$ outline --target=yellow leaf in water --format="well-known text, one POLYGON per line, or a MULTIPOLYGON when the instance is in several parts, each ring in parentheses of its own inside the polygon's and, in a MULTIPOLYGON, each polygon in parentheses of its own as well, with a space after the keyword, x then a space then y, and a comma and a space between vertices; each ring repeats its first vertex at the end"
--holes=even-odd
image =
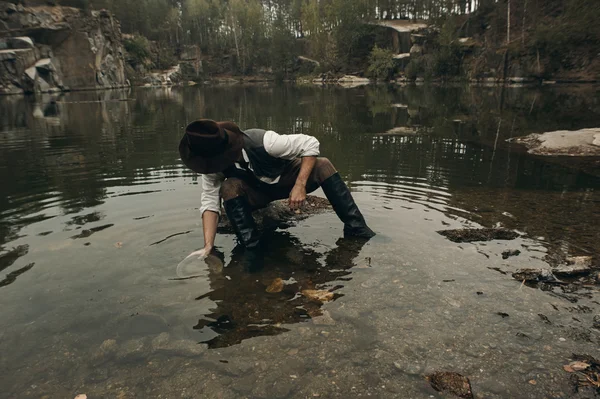
POLYGON ((569 365, 564 365, 563 368, 566 372, 573 373, 576 371, 569 365))
POLYGON ((267 287, 266 292, 269 293, 278 293, 282 292, 284 287, 284 283, 282 279, 281 278, 277 278, 267 287))
POLYGON ((585 370, 591 366, 587 363, 579 361, 574 361, 569 364, 570 368, 574 370, 575 371, 581 371, 585 370))
POLYGON ((303 290, 302 293, 304 296, 312 300, 314 300, 322 302, 327 302, 333 300, 334 296, 335 295, 331 292, 324 290, 303 290))
POLYGON ((116 244, 115 242, 115 247, 118 248, 122 248, 123 244, 122 242, 117 242, 116 244))
POLYGON ((534 385, 538 384, 537 383, 535 379, 534 381, 533 379, 529 381, 529 384, 534 385))

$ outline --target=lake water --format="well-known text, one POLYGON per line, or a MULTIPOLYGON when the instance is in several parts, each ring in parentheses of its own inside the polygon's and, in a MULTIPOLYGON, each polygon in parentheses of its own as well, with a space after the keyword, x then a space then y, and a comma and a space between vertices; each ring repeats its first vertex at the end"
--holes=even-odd
POLYGON ((454 371, 470 378, 476 398, 590 397, 592 391, 575 392, 563 367, 575 352, 598 357, 600 331, 592 326, 600 307, 597 284, 546 290, 528 287, 510 277, 517 268, 544 268, 569 256, 596 256, 600 251, 600 165, 597 160, 534 157, 506 139, 535 132, 600 127, 600 96, 596 87, 507 88, 370 86, 351 88, 268 86, 199 87, 74 93, 37 98, 0 97, 0 321, 0 398, 71 398, 84 393, 90 398, 177 397, 189 398, 440 397, 423 376, 438 371, 454 371), (378 236, 363 246, 340 239, 343 227, 332 212, 309 218, 295 226, 270 233, 265 268, 256 274, 243 270, 232 234, 217 236, 219 259, 212 257, 194 279, 179 280, 175 268, 186 255, 203 246, 198 176, 182 167, 176 148, 186 123, 200 117, 236 121, 243 129, 254 127, 314 135, 320 140, 322 154, 330 158, 353 190, 355 199, 378 236), (441 230, 483 226, 512 228, 522 234, 516 240, 455 244, 437 233, 441 230), (305 289, 332 290, 334 301, 321 305, 298 294, 305 289), (288 282, 281 293, 265 292, 276 277, 288 282), (502 251, 520 249, 521 255, 503 260, 502 251))

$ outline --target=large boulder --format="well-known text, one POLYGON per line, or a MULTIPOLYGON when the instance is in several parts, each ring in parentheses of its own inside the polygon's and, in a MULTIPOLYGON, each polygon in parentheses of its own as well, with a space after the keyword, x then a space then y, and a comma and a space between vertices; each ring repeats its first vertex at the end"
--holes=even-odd
POLYGON ((528 152, 535 155, 556 156, 600 156, 600 128, 592 128, 590 129, 583 129, 575 131, 557 131, 540 134, 532 134, 511 140, 521 144, 528 148, 528 152))
POLYGON ((179 73, 181 80, 190 81, 199 80, 203 74, 203 66, 201 56, 201 51, 199 47, 195 45, 185 45, 180 55, 179 73))
POLYGON ((44 6, 29 7, 4 5, 0 13, 0 25, 7 29, 0 31, 0 93, 14 93, 47 92, 72 89, 89 89, 122 87, 127 85, 119 24, 108 11, 93 11, 89 13, 77 8, 44 6))

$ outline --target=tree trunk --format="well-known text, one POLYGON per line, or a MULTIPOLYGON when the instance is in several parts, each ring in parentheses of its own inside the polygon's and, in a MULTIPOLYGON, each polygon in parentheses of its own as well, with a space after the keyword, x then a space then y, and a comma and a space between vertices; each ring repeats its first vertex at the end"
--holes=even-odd
POLYGON ((527 1, 529 0, 525 0, 524 5, 522 23, 522 44, 524 47, 525 43, 525 27, 527 8, 527 1))
POLYGON ((232 30, 233 30, 234 38, 236 49, 237 58, 237 62, 240 62, 240 54, 236 31, 235 26, 233 22, 233 17, 234 16, 230 15, 232 30))
POLYGON ((511 43, 510 42, 510 37, 511 19, 511 0, 508 0, 507 5, 508 3, 507 12, 507 44, 511 43))

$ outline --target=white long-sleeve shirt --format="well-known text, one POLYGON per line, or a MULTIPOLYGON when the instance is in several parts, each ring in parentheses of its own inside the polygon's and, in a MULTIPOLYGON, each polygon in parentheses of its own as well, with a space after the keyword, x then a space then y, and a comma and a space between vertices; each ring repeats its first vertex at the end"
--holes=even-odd
MULTIPOLYGON (((266 151, 271 156, 287 160, 292 160, 299 157, 316 156, 320 156, 320 142, 314 137, 302 134, 284 135, 280 135, 273 131, 267 131, 264 136, 263 144, 266 151)), ((220 188, 226 176, 222 173, 216 173, 214 174, 202 174, 201 179, 202 191, 200 211, 202 215, 205 211, 212 211, 220 214, 221 205, 220 188)), ((257 177, 262 181, 268 184, 275 184, 280 180, 280 176, 273 179, 266 177, 257 177)), ((250 170, 253 170, 246 152, 242 150, 243 157, 249 164, 250 170)), ((235 166, 241 169, 240 165, 236 163, 235 166)))

